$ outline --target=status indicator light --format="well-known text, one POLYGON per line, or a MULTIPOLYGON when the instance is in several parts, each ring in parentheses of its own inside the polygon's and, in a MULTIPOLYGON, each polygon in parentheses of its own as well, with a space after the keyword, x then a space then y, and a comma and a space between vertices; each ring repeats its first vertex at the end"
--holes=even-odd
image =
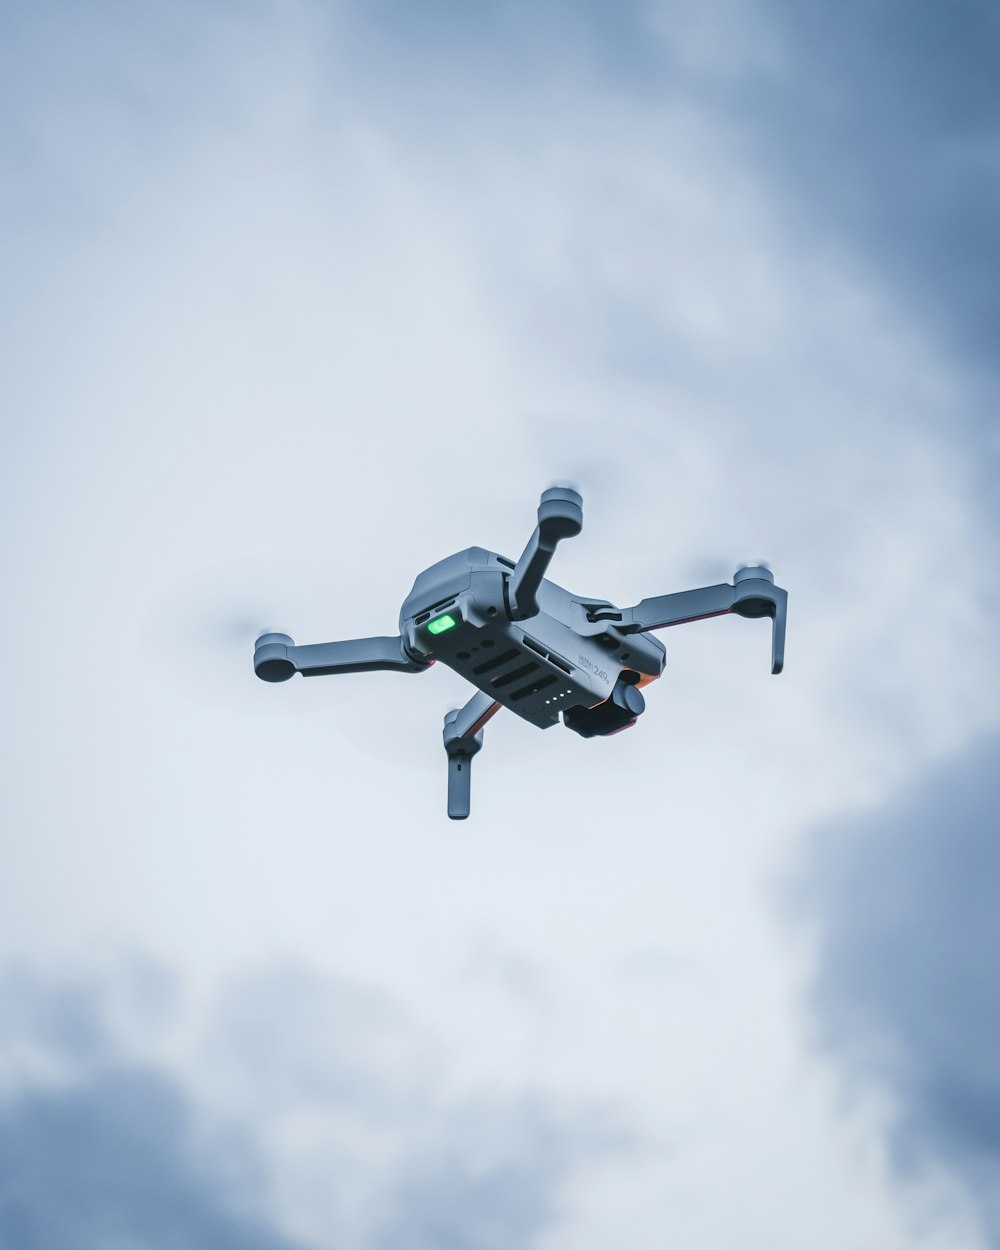
POLYGON ((447 631, 455 627, 458 623, 455 617, 449 614, 445 614, 428 622, 427 627, 428 631, 433 635, 438 635, 447 631))

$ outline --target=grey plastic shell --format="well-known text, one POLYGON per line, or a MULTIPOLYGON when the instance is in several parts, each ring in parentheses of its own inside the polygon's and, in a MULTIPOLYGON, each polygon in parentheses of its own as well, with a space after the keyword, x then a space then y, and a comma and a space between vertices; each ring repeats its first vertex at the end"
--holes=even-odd
POLYGON ((422 572, 401 610, 400 629, 408 653, 442 661, 489 696, 539 728, 555 726, 566 707, 589 707, 608 699, 622 670, 635 671, 648 680, 660 676, 665 663, 665 649, 657 639, 647 636, 625 637, 611 625, 588 621, 588 603, 544 578, 536 590, 540 610, 527 621, 514 621, 507 616, 513 562, 482 548, 469 548, 422 572), (455 619, 455 627, 436 635, 431 632, 434 622, 447 615, 455 619))

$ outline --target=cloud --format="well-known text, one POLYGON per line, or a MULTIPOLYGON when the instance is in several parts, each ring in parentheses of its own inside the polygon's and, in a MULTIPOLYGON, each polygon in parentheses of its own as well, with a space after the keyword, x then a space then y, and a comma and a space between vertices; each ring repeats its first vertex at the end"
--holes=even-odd
POLYGON ((378 1250, 391 1250, 404 1245, 415 1250, 497 1250, 533 1244, 541 1231, 556 1223, 560 1185, 576 1161, 595 1150, 595 1132, 568 1134, 563 1126, 540 1101, 524 1098, 493 1107, 479 1105, 449 1117, 436 1149, 426 1152, 414 1143, 395 1175, 385 1212, 378 1220, 372 1246, 378 1250))
POLYGON ((277 1231, 260 1204, 261 1180, 253 1149, 245 1140, 212 1141, 184 1084, 161 1063, 142 1061, 122 1037, 125 1015, 145 1014, 151 1024, 162 1018, 163 971, 144 964, 141 976, 92 970, 77 977, 47 978, 22 967, 8 970, 0 982, 0 1071, 4 1080, 0 1103, 0 1241, 7 1250, 28 1250, 49 1245, 71 1250, 140 1245, 155 1250, 198 1250, 209 1245, 224 1250, 292 1250, 301 1244, 277 1231))
POLYGON ((824 829, 810 843, 808 898, 815 904, 819 927, 818 966, 810 1000, 817 1040, 855 1075, 888 1090, 894 1107, 891 1135, 892 1156, 901 1175, 913 1176, 930 1166, 945 1166, 975 1195, 994 1244, 1000 1245, 1000 941, 1000 839, 998 835, 1000 736, 993 734, 935 770, 886 807, 824 829))
POLYGON ((989 262, 1000 247, 1000 83, 994 70, 1000 46, 1000 23, 995 6, 983 0, 963 0, 951 6, 912 6, 904 0, 884 0, 876 4, 782 6, 781 35, 792 74, 745 99, 757 157, 786 189, 801 227, 834 231, 894 285, 956 353, 968 355, 997 382, 994 346, 1000 327, 989 262))
POLYGON ((153 993, 136 998, 142 977, 123 978, 104 968, 54 980, 20 967, 0 984, 4 1094, 0 1102, 0 1241, 7 1250, 57 1246, 64 1250, 141 1245, 152 1250, 285 1250, 314 1245, 380 1250, 396 1247, 479 1250, 529 1244, 558 1221, 560 1191, 581 1161, 623 1145, 599 1115, 564 1108, 527 1093, 498 1099, 474 1092, 451 1094, 427 1039, 399 1006, 377 991, 287 968, 241 978, 212 1003, 196 1032, 202 1039, 184 1058, 170 1060, 134 1026, 170 980, 161 969, 144 964, 153 993))
POLYGON ((0 1105, 0 1241, 11 1250, 50 1246, 70 1250, 139 1245, 155 1250, 201 1250, 208 1245, 222 1250, 291 1250, 300 1243, 279 1233, 251 1202, 254 1190, 235 1185, 212 1152, 199 1148, 193 1138, 192 1108, 180 1088, 163 1074, 112 1063, 98 1076, 67 1088, 28 1090, 0 1105))
MULTIPOLYGON (((576 1203, 572 1244, 731 1244, 725 1211, 703 1222, 723 1175, 744 1197, 738 1239, 775 1244, 769 1184, 794 1192, 799 1208, 789 1244, 899 1244, 879 1173, 861 1177, 783 1058, 797 952, 770 935, 758 889, 762 868, 785 855, 804 822, 918 773, 996 711, 995 592, 989 536, 974 516, 979 445, 963 420, 980 400, 963 360, 928 331, 928 302, 900 293, 855 196, 901 216, 909 170, 927 154, 894 111, 919 99, 921 74, 879 92, 891 38, 824 38, 818 6, 647 4, 48 4, 12 11, 0 127, 14 174, 3 183, 9 415, 0 564, 11 612, 0 700, 9 713, 3 739, 4 948, 69 955, 94 939, 149 946, 205 978, 269 959, 276 949, 330 968, 349 968, 355 981, 312 976, 299 965, 234 983, 198 1019, 201 1047, 178 1058, 149 1035, 114 1023, 97 975, 74 977, 57 1004, 29 974, 21 1004, 24 1042, 5 1070, 11 1099, 44 1090, 53 1099, 107 1080, 112 1070, 148 1072, 169 1086, 195 1132, 235 1123, 256 1157, 273 1198, 273 1226, 311 1242, 362 1246, 409 1225, 484 1244, 546 1233, 602 1119, 553 1093, 622 1099, 661 1141, 700 1133, 703 1146, 631 1171, 635 1189, 624 1202, 608 1168, 576 1203), (264 690, 249 667, 255 630, 287 628, 301 641, 391 629, 413 575, 431 560, 473 541, 516 555, 530 533, 537 493, 551 475, 578 477, 586 493, 587 529, 553 574, 565 586, 622 601, 730 576, 744 556, 768 556, 793 598, 788 669, 772 683, 762 623, 713 622, 673 632, 668 676, 637 732, 585 751, 571 734, 544 740, 513 717, 491 725, 474 826, 459 839, 442 816, 442 710, 468 691, 442 665, 419 683, 385 674, 264 690), (498 949, 530 952, 546 972, 454 971, 484 931, 498 949), (685 967, 663 991, 604 966, 685 967)), ((931 167, 908 185, 943 189, 925 219, 979 192, 931 167)), ((948 221, 932 236, 935 253, 883 251, 949 270, 948 221)))
POLYGON ((261 1129, 276 1186, 285 1208, 322 1244, 334 1228, 365 1247, 459 1247, 477 1250, 529 1244, 558 1221, 560 1192, 582 1163, 631 1147, 630 1138, 604 1110, 569 1104, 522 1089, 455 1088, 440 1040, 396 1000, 371 986, 286 966, 233 980, 218 1000, 201 1060, 200 1090, 225 1116, 248 1115, 261 1129))

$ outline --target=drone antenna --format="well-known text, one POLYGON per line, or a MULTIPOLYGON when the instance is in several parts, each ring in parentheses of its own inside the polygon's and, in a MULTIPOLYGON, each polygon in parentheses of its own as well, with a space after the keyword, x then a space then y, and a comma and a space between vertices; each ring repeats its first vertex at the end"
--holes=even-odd
POLYGON ((538 525, 516 565, 510 583, 510 618, 516 621, 527 619, 539 613, 538 590, 558 543, 564 539, 578 535, 583 526, 582 497, 575 489, 567 487, 552 487, 542 493, 537 515, 538 525))

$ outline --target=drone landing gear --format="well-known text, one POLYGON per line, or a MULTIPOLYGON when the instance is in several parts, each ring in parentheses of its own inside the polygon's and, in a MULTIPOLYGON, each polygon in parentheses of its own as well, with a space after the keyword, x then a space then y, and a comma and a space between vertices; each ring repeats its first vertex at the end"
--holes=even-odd
POLYGON ((448 758, 448 817, 454 820, 466 819, 470 812, 472 759, 481 749, 483 742, 483 727, 503 706, 483 692, 477 692, 462 709, 448 712, 444 719, 443 739, 448 758))

